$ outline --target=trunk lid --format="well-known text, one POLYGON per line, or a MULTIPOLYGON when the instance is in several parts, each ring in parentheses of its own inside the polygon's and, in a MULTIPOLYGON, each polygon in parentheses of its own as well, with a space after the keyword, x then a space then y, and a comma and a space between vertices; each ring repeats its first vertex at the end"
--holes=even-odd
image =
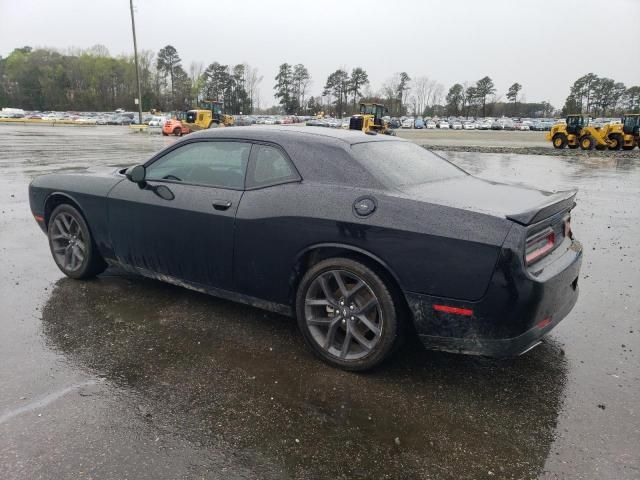
POLYGON ((403 188, 402 192, 412 199, 432 203, 473 211, 489 215, 507 218, 522 225, 531 225, 562 211, 571 209, 575 204, 576 190, 556 192, 543 191, 527 186, 516 184, 499 183, 481 179, 469 175, 436 182, 419 184, 403 188))

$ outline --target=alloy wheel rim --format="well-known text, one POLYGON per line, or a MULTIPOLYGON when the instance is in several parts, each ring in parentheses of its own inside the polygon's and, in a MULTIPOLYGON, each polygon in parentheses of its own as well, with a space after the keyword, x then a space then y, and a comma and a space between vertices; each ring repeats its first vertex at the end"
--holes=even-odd
POLYGON ((381 339, 384 326, 382 312, 379 300, 369 285, 358 276, 345 270, 329 270, 318 275, 310 284, 305 299, 305 320, 314 341, 327 353, 339 359, 348 361, 357 360, 366 356, 377 346, 381 339))
POLYGON ((57 215, 53 221, 51 229, 51 243, 54 256, 58 264, 68 271, 74 271, 79 269, 83 263, 86 255, 86 242, 78 221, 70 214, 64 212, 57 215))

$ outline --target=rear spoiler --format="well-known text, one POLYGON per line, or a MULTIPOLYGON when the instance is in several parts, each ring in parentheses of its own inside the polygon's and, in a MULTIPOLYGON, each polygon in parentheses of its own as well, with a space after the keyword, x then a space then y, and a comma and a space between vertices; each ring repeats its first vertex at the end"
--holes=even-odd
POLYGON ((507 218, 523 225, 531 225, 554 215, 565 210, 570 210, 576 205, 575 198, 577 191, 576 189, 567 191, 557 192, 551 195, 548 201, 541 205, 530 210, 519 213, 506 215, 507 218))

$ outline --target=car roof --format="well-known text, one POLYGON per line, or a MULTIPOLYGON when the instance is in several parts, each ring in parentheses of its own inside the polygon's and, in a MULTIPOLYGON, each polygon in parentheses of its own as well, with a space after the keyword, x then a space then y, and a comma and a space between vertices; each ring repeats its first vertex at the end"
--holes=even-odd
POLYGON ((200 137, 213 138, 234 138, 261 141, 270 141, 277 143, 284 141, 290 143, 310 141, 332 143, 337 141, 350 145, 361 143, 384 141, 408 141, 397 137, 386 135, 367 135, 360 131, 337 129, 330 129, 325 127, 303 126, 275 126, 262 125, 246 127, 228 127, 203 130, 191 135, 200 137))

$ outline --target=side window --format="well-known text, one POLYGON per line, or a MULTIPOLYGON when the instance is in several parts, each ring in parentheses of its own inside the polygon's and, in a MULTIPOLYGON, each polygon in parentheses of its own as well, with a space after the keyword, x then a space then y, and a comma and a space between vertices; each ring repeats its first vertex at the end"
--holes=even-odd
POLYGON ((247 188, 257 187, 298 180, 300 179, 296 171, 289 161, 280 150, 274 147, 262 145, 255 145, 256 152, 249 172, 247 178, 247 188))
POLYGON ((204 141, 190 143, 173 150, 157 160, 147 167, 146 178, 150 180, 165 180, 226 188, 242 189, 244 185, 244 178, 251 147, 251 143, 241 142, 204 141))

